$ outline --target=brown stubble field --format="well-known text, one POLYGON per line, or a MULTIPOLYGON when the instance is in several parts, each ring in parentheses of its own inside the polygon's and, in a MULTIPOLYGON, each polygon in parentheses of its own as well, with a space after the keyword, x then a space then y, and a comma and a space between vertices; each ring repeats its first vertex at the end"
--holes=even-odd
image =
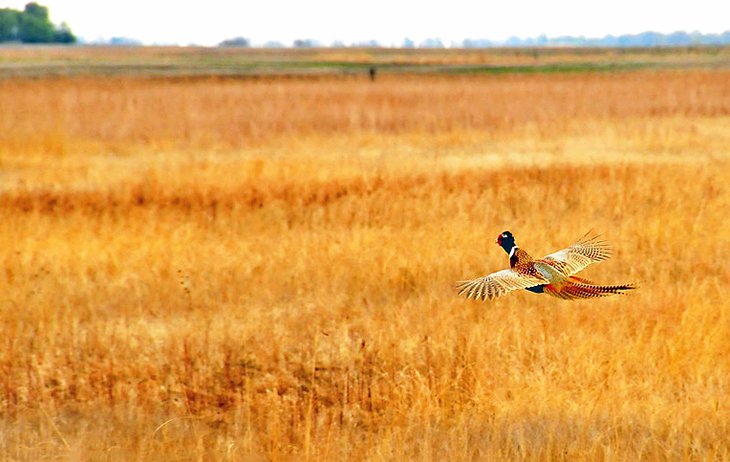
POLYGON ((11 460, 517 460, 727 460, 730 456, 730 305, 726 300, 730 253, 730 70, 690 69, 620 72, 478 75, 384 75, 373 83, 351 76, 228 78, 136 77, 8 78, 0 81, 0 343, 0 458, 11 460), (641 289, 627 296, 572 302, 519 292, 486 304, 456 298, 453 282, 503 268, 509 263, 493 239, 506 228, 514 232, 521 246, 535 255, 551 253, 594 228, 615 245, 614 258, 584 272, 601 283, 637 281, 641 289))

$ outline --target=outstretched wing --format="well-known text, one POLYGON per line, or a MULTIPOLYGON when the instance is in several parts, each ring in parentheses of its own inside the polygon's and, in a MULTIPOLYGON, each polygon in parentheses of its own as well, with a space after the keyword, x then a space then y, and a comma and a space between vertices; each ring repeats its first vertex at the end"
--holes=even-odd
POLYGON ((490 300, 515 290, 524 289, 538 285, 547 283, 546 279, 539 277, 520 274, 511 269, 505 269, 474 280, 462 281, 457 283, 458 295, 466 294, 467 298, 486 300, 490 300))
POLYGON ((549 262, 567 276, 572 275, 582 270, 592 263, 608 259, 611 255, 611 249, 608 243, 604 240, 600 239, 598 235, 589 236, 590 231, 574 244, 569 247, 548 255, 542 259, 549 262))

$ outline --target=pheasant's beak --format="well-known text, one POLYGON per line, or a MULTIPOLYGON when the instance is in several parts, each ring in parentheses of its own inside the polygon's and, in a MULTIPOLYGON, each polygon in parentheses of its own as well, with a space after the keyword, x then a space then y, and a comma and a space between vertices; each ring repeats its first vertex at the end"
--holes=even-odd
POLYGON ((496 243, 499 245, 501 245, 501 235, 496 239, 496 243))

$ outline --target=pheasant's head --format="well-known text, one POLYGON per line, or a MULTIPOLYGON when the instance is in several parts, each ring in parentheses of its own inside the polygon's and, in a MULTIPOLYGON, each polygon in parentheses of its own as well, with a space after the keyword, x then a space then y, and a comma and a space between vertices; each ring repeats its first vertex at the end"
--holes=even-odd
POLYGON ((496 242, 499 245, 509 254, 515 245, 515 241, 512 233, 508 231, 505 231, 497 237, 496 242))

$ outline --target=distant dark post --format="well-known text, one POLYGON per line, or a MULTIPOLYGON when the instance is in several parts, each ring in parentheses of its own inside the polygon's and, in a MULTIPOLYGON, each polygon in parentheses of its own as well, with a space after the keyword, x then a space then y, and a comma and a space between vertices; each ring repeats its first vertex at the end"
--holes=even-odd
POLYGON ((376 68, 375 66, 371 66, 369 69, 369 77, 371 82, 374 82, 376 78, 376 68))

